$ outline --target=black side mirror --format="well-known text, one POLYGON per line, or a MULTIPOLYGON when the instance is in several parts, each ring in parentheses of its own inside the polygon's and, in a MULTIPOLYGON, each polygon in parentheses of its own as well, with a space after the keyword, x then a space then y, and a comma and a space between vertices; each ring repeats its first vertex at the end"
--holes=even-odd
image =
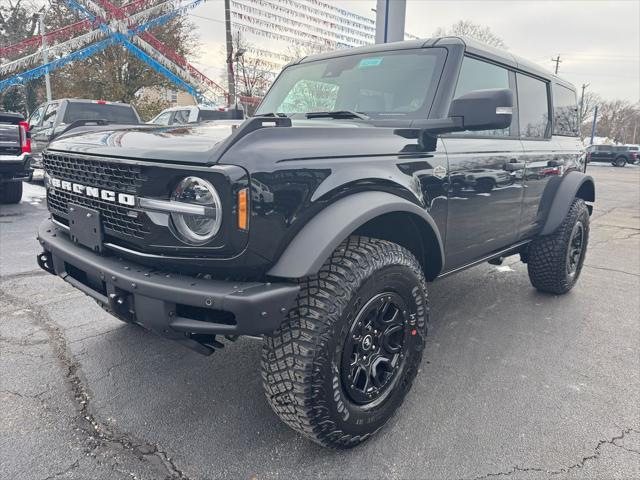
POLYGON ((447 118, 420 120, 414 122, 411 128, 398 129, 394 130, 396 134, 406 138, 419 138, 426 148, 436 147, 433 141, 427 141, 429 136, 433 138, 439 134, 469 130, 474 131, 508 128, 512 123, 513 95, 511 89, 487 89, 473 91, 452 100, 447 118))
POLYGON ((488 89, 473 91, 453 100, 450 106, 448 118, 462 118, 462 126, 463 130, 475 131, 482 130, 501 129, 508 128, 511 124, 512 120, 513 100, 513 95, 511 89, 488 89))

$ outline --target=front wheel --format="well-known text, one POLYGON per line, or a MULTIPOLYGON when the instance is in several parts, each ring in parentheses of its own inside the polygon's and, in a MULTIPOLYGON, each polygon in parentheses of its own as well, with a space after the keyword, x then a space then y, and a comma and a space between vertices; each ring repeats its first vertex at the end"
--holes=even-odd
POLYGON ((556 294, 563 294, 569 291, 575 284, 579 278, 586 254, 589 236, 589 212, 583 199, 575 198, 562 224, 553 234, 537 238, 530 244, 528 254, 528 271, 530 280, 533 286, 541 291, 556 294))
POLYGON ((296 308, 291 311, 280 328, 264 340, 262 360, 263 383, 269 403, 278 416, 291 427, 321 445, 333 448, 349 448, 359 444, 375 433, 387 422, 402 403, 417 373, 425 342, 428 313, 426 284, 420 265, 413 255, 401 246, 387 241, 354 236, 342 243, 325 263, 318 274, 302 280, 296 308))

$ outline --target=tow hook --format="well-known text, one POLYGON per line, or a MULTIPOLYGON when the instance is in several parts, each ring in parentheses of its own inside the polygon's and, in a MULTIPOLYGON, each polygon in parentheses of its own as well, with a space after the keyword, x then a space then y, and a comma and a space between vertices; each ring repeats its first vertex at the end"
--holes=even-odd
POLYGON ((50 253, 46 251, 41 252, 43 253, 38 254, 37 258, 37 262, 40 268, 51 274, 55 275, 55 270, 54 270, 52 257, 50 253))
POLYGON ((126 319, 129 321, 135 321, 135 314, 131 304, 131 296, 124 292, 117 291, 108 295, 108 303, 109 309, 117 315, 126 319))

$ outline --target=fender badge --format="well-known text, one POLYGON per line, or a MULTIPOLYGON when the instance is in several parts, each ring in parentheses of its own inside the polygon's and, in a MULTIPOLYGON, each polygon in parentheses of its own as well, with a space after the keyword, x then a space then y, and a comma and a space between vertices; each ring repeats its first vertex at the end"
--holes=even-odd
POLYGON ((437 165, 433 170, 433 175, 439 179, 442 179, 446 177, 447 173, 447 169, 441 165, 437 165))

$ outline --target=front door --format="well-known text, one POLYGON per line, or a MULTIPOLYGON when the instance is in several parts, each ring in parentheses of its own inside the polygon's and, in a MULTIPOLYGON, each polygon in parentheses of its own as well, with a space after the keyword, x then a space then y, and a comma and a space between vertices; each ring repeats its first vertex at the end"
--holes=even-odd
MULTIPOLYGON (((509 129, 475 132, 467 132, 446 136, 443 140, 449 163, 449 180, 447 226, 445 245, 445 271, 450 271, 463 266, 514 243, 518 232, 523 191, 524 164, 522 143, 518 140, 517 121, 517 106, 514 99, 514 122, 509 129)), ((473 90, 503 88, 511 88, 515 92, 515 81, 514 72, 505 67, 479 58, 464 57, 456 88, 454 99, 473 90)))

